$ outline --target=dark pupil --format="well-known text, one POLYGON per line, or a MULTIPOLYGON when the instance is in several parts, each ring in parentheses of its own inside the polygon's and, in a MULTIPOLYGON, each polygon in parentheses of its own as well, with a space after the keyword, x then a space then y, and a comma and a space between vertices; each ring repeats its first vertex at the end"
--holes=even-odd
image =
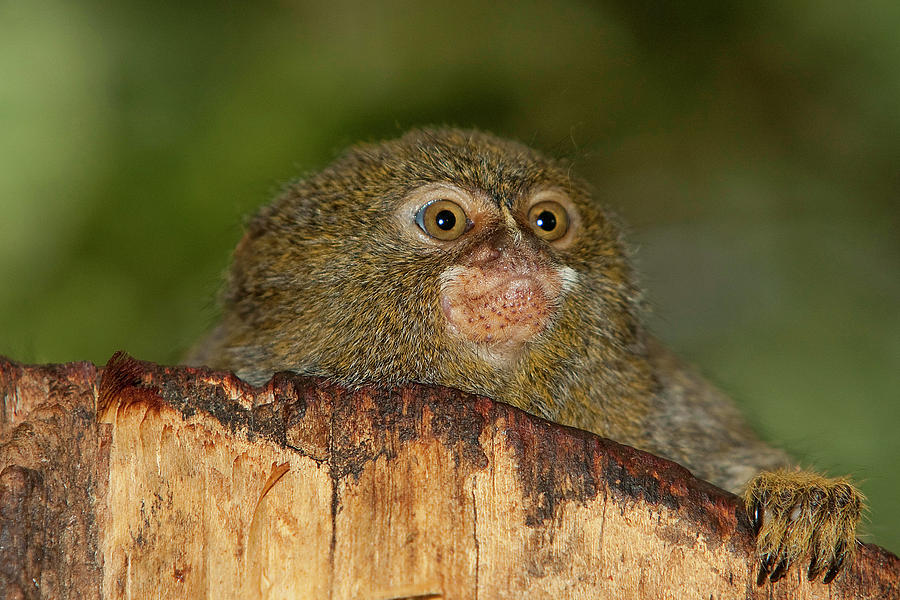
POLYGON ((544 210, 538 216, 536 220, 536 225, 540 228, 544 230, 549 232, 554 230, 556 226, 557 222, 555 216, 549 211, 544 210))
POLYGON ((448 231, 453 229, 456 223, 456 218, 452 211, 445 209, 437 213, 435 221, 437 226, 444 231, 448 231))

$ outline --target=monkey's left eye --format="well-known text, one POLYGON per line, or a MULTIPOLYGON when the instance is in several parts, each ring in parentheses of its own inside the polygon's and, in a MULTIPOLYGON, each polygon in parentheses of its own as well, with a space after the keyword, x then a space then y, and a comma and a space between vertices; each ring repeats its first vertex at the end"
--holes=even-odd
POLYGON ((451 200, 439 199, 431 202, 420 208, 415 217, 416 224, 430 236, 443 241, 449 241, 457 239, 470 228, 472 223, 468 219, 462 207, 451 200))
POLYGON ((537 203, 529 209, 528 217, 529 223, 534 232, 541 238, 548 241, 553 241, 562 238, 568 230, 569 226, 569 221, 568 214, 562 205, 554 201, 543 201, 537 203))

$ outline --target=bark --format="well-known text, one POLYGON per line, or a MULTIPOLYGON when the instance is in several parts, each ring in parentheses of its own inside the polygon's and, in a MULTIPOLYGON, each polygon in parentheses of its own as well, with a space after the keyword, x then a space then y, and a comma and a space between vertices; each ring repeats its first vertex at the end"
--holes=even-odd
POLYGON ((808 582, 796 569, 778 583, 756 587, 753 532, 740 500, 668 461, 582 431, 552 424, 509 406, 448 389, 423 386, 349 391, 320 380, 281 373, 257 389, 228 374, 183 367, 163 367, 117 355, 102 370, 86 363, 31 367, 0 361, 0 598, 272 598, 387 599, 620 598, 900 598, 900 558, 876 546, 861 543, 854 565, 829 585, 808 582))

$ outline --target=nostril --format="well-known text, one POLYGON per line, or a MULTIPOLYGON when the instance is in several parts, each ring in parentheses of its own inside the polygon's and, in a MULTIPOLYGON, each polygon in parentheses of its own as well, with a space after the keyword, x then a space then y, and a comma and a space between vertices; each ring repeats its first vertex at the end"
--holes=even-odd
POLYGON ((495 260, 501 257, 508 248, 509 246, 509 241, 507 237, 503 235, 496 235, 490 239, 486 245, 487 247, 490 260, 495 260))
POLYGON ((467 263, 474 266, 485 266, 490 263, 500 260, 504 255, 507 245, 498 240, 490 240, 483 243, 472 252, 467 263))

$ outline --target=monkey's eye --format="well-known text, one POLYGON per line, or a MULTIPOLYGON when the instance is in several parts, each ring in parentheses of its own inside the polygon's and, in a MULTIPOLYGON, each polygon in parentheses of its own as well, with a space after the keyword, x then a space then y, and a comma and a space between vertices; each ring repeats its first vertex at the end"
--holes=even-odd
POLYGON ((449 241, 457 239, 471 227, 471 223, 468 219, 463 209, 453 201, 442 199, 437 199, 420 208, 415 217, 416 224, 430 236, 443 241, 449 241))
POLYGON ((569 220, 567 212, 562 205, 554 201, 543 201, 535 204, 529 211, 528 216, 529 224, 537 235, 541 238, 548 241, 553 241, 559 239, 565 235, 569 226, 569 220))

